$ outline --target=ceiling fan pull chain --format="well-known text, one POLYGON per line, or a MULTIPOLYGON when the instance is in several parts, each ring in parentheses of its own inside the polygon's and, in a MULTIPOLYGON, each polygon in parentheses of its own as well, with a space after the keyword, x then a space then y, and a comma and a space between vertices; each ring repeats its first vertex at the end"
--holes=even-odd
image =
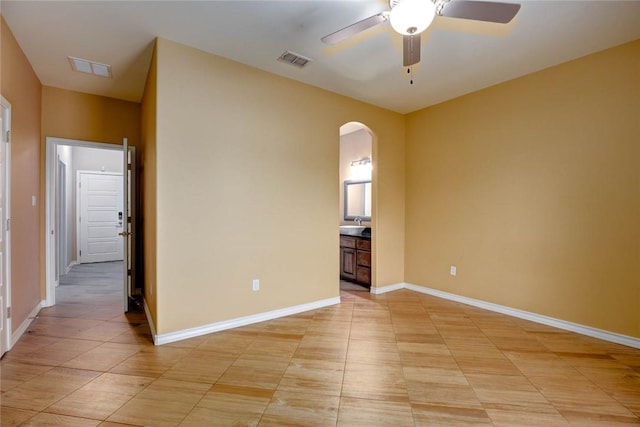
POLYGON ((410 74, 410 84, 413 85, 413 67, 411 66, 410 65, 407 69, 407 74, 410 74))

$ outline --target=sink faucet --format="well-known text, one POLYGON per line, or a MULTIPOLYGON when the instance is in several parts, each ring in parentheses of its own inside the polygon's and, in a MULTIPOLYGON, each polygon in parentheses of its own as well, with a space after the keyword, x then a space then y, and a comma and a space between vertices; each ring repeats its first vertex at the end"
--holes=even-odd
POLYGON ((362 220, 360 217, 356 217, 354 220, 355 223, 359 226, 361 226, 362 220))

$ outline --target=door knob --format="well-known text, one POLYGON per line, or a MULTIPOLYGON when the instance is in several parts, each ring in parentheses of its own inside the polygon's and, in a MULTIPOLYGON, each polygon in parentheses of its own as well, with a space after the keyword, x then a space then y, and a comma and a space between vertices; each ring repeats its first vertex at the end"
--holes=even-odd
POLYGON ((124 231, 117 234, 124 237, 127 237, 133 234, 130 232, 124 231))

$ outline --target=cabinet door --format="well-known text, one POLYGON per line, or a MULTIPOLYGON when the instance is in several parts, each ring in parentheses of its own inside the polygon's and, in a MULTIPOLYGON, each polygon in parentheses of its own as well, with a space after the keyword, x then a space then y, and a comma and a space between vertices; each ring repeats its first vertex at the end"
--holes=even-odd
POLYGON ((369 267, 371 267, 371 253, 367 251, 365 251, 357 250, 356 258, 356 262, 358 266, 369 267))
POLYGON ((356 281, 365 285, 370 286, 371 284, 371 269, 365 267, 357 266, 356 271, 356 281))
POLYGON ((356 250, 352 248, 341 248, 340 252, 341 256, 340 263, 341 273, 341 277, 345 279, 352 280, 356 278, 356 250))

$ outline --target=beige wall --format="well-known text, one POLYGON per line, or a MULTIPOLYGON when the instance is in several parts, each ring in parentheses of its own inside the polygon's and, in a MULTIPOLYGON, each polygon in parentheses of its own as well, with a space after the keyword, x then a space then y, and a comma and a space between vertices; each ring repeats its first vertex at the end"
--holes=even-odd
POLYGON ((400 115, 267 73, 182 45, 161 39, 157 43, 157 114, 156 118, 157 192, 157 332, 164 333, 339 296, 338 219, 338 196, 339 126, 350 121, 358 121, 370 127, 375 135, 374 158, 378 159, 376 196, 378 201, 374 234, 377 243, 376 284, 396 283, 403 281, 404 213, 404 118, 400 115), (261 291, 251 291, 251 279, 261 279, 261 291))
POLYGON ((117 144, 122 144, 123 137, 127 137, 130 146, 138 146, 140 138, 140 104, 101 96, 88 94, 62 89, 45 86, 42 89, 42 132, 44 137, 54 137, 117 144))
POLYGON ((640 114, 640 40, 563 64, 411 114, 407 118, 406 278, 408 282, 640 338, 640 114), (449 265, 458 266, 458 276, 449 276, 449 265))
MULTIPOLYGON (((347 134, 340 137, 340 155, 339 178, 339 217, 340 225, 351 225, 355 222, 344 220, 344 181, 354 179, 369 179, 372 177, 358 177, 352 176, 351 169, 351 162, 366 157, 371 157, 372 147, 372 138, 368 130, 362 129, 347 134)), ((363 225, 370 225, 370 221, 364 221, 363 225)))
POLYGON ((157 190, 156 183, 156 120, 157 104, 156 100, 157 82, 157 53, 154 45, 154 51, 145 87, 141 111, 141 150, 140 169, 142 173, 142 217, 144 260, 143 272, 144 276, 144 297, 154 325, 157 325, 156 280, 156 262, 157 254, 156 235, 157 231, 156 220, 156 194, 157 190))
POLYGON ((1 93, 11 104, 12 109, 11 164, 11 238, 12 326, 14 331, 25 321, 29 314, 43 298, 40 281, 45 269, 41 269, 41 256, 39 210, 43 203, 39 186, 41 173, 38 167, 40 156, 40 132, 41 84, 6 23, 2 17, 1 24, 1 52, 2 60, 1 83, 1 93), (36 206, 32 206, 32 196, 36 196, 36 206))

